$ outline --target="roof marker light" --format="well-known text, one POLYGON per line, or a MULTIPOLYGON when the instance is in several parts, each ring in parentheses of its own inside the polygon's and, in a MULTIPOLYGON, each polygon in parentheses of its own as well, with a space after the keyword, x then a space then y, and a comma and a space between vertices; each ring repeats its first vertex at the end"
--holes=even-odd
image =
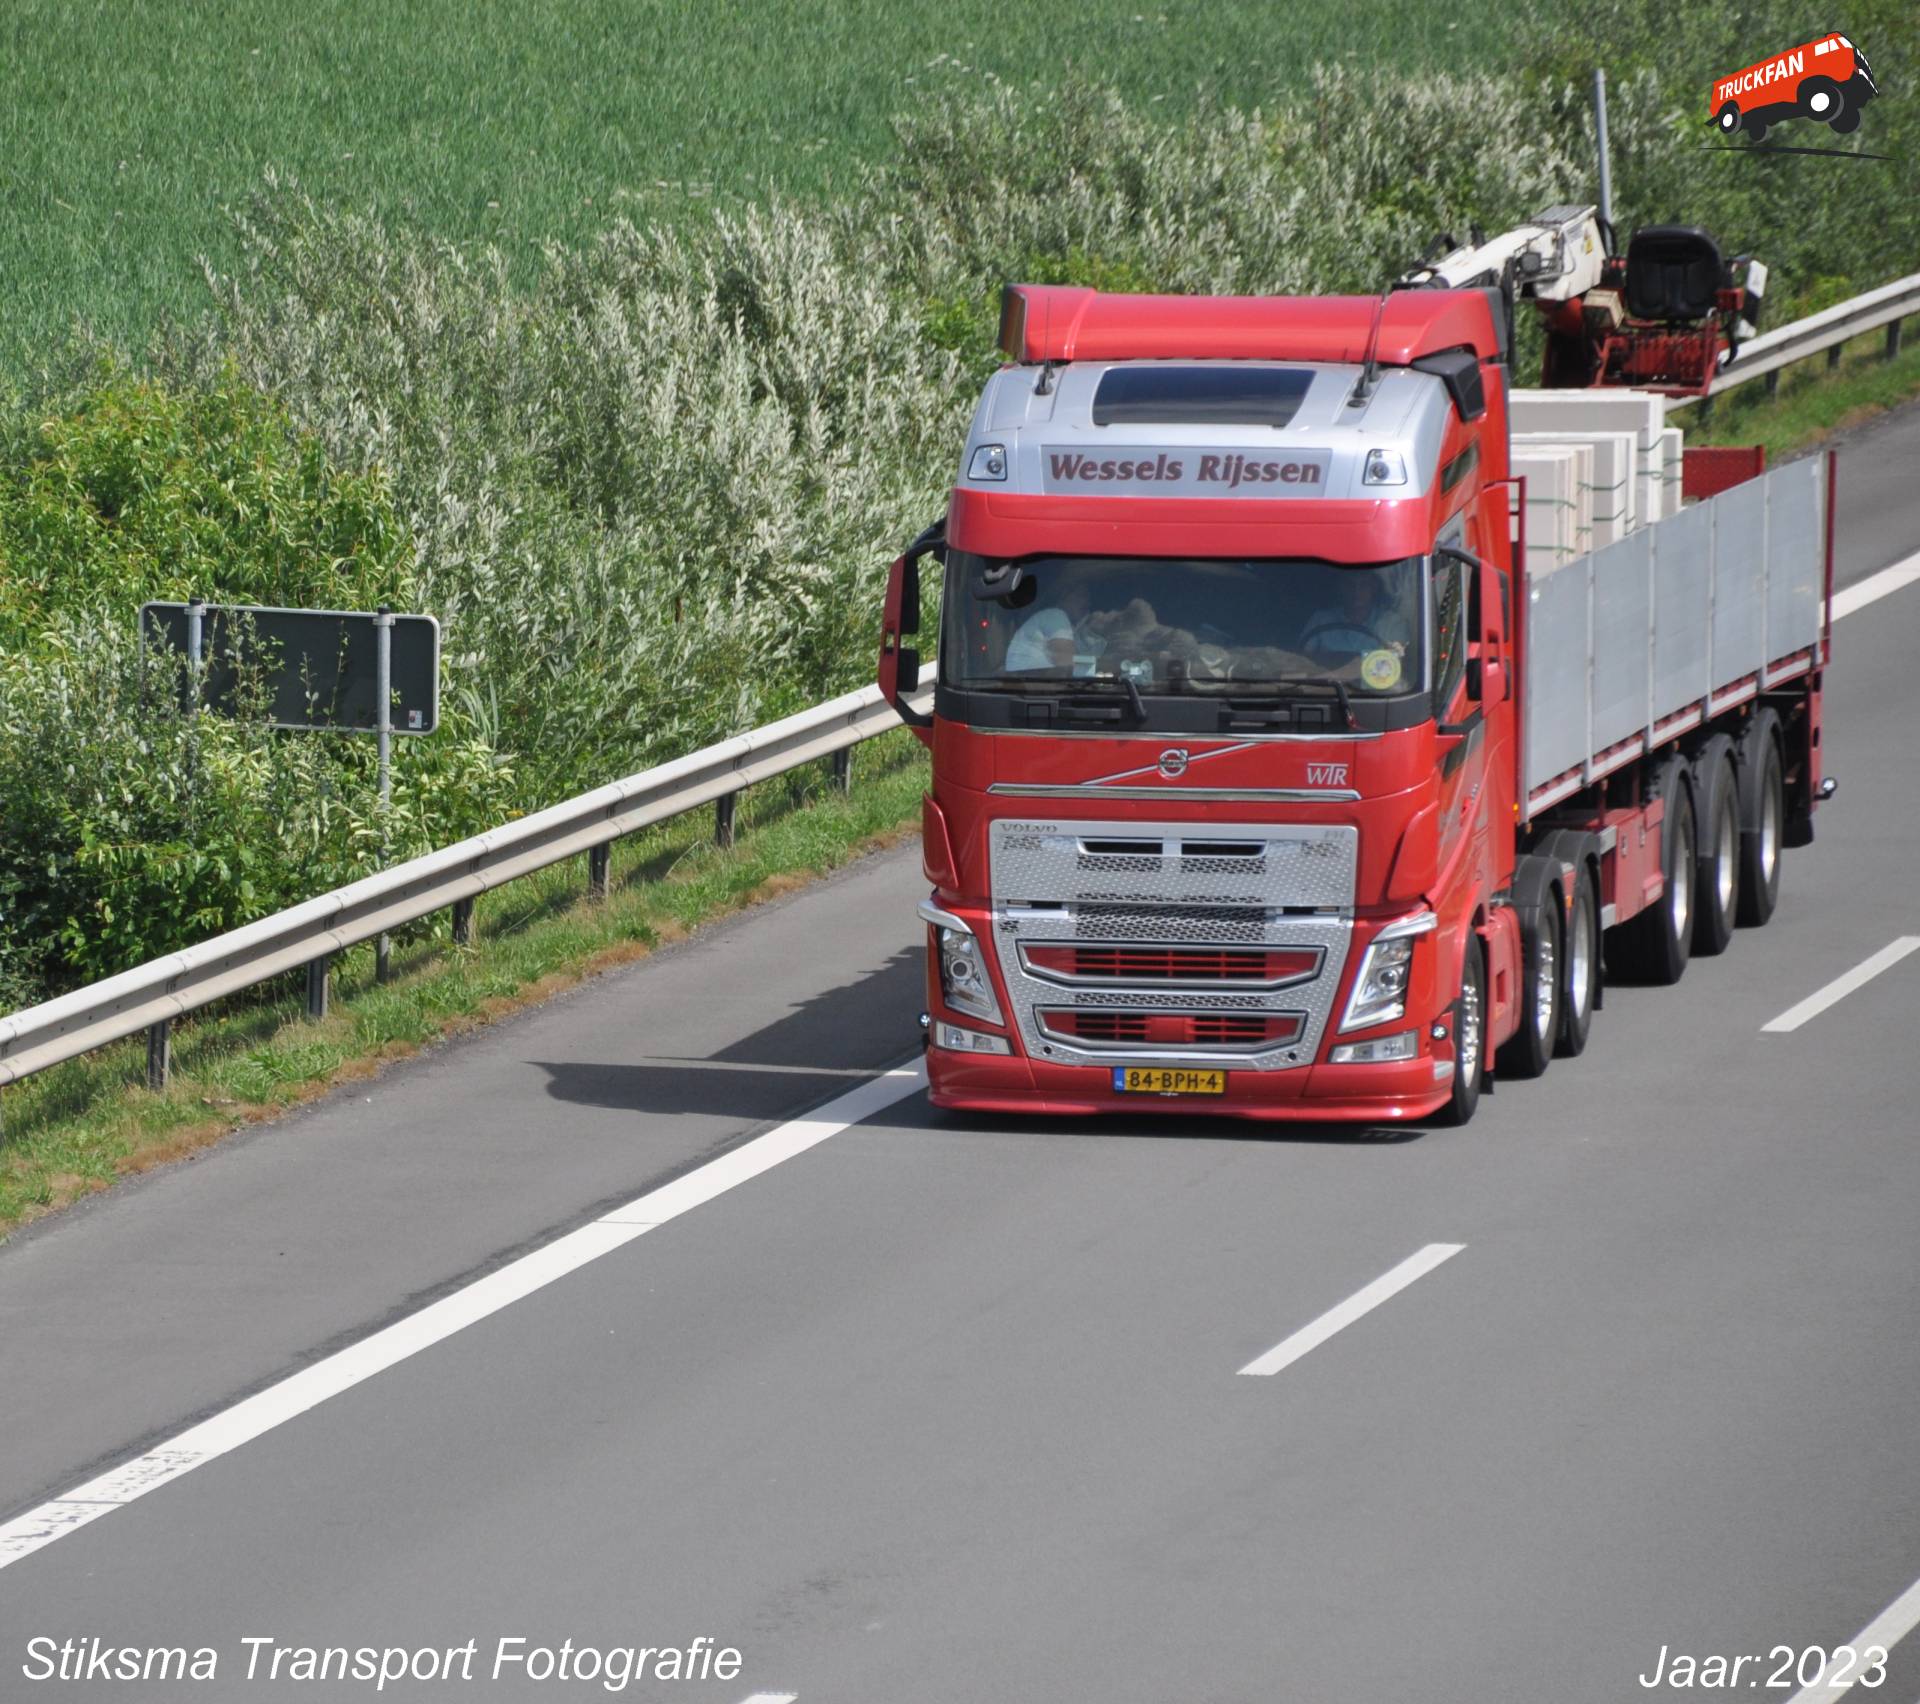
POLYGON ((978 481, 1004 482, 1008 476, 1008 460, 1005 447, 999 444, 984 444, 975 449, 970 461, 968 476, 969 480, 978 481))
POLYGON ((1374 447, 1367 452, 1364 463, 1363 484, 1367 486, 1405 485, 1407 481, 1404 459, 1398 451, 1374 447))

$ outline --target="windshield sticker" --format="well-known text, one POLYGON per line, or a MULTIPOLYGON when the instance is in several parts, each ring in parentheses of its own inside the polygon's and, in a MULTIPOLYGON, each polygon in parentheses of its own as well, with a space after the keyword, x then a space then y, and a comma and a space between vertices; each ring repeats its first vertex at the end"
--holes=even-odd
POLYGON ((1175 450, 1145 446, 1104 446, 1097 456, 1053 447, 1042 449, 1042 489, 1049 493, 1081 493, 1132 496, 1231 496, 1273 498, 1324 496, 1331 456, 1327 450, 1296 450, 1282 455, 1182 446, 1175 450))
POLYGON ((1368 687, 1377 691, 1388 691, 1399 683, 1402 673, 1401 659, 1395 651, 1383 648, 1371 651, 1362 658, 1360 669, 1361 681, 1368 687))

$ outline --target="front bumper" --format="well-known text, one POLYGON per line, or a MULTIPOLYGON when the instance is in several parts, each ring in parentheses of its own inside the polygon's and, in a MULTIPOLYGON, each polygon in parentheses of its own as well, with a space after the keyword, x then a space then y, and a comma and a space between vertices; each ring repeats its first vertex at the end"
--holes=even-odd
POLYGON ((951 1109, 1048 1116, 1169 1114, 1278 1121, 1401 1122, 1427 1117, 1446 1103, 1451 1093, 1450 1043, 1443 1041, 1429 1043, 1450 1057, 1422 1056, 1408 1062, 1338 1066, 1323 1064, 1282 1072, 1237 1071, 1231 1061, 1220 1061, 1227 1072, 1226 1094, 1219 1096, 1160 1096, 1114 1092, 1110 1068, 1057 1065, 1018 1057, 960 1055, 935 1046, 928 1050, 929 1098, 934 1106, 951 1109))

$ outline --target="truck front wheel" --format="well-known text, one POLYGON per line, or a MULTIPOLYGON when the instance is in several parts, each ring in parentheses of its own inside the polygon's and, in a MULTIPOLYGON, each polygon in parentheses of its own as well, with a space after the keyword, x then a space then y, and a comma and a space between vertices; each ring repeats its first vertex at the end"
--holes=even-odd
POLYGON ((1484 1066, 1484 1047, 1486 1020, 1484 950, 1477 935, 1469 934, 1463 960, 1460 994, 1452 1007, 1452 1027, 1455 1067, 1450 1100, 1434 1115, 1441 1124, 1457 1127, 1469 1122, 1477 1108, 1484 1066))

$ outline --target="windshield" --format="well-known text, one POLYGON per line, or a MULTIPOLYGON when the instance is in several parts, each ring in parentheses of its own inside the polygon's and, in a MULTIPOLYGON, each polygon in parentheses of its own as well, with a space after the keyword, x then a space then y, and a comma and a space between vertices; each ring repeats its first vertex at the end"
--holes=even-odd
POLYGON ((1336 684, 1360 700, 1417 694, 1427 683, 1422 559, 1356 567, 1305 560, 1042 557, 1007 567, 956 550, 948 554, 943 665, 949 684, 974 691, 1058 691, 1074 679, 1099 677, 1130 682, 1139 691, 1202 694, 1336 684))

